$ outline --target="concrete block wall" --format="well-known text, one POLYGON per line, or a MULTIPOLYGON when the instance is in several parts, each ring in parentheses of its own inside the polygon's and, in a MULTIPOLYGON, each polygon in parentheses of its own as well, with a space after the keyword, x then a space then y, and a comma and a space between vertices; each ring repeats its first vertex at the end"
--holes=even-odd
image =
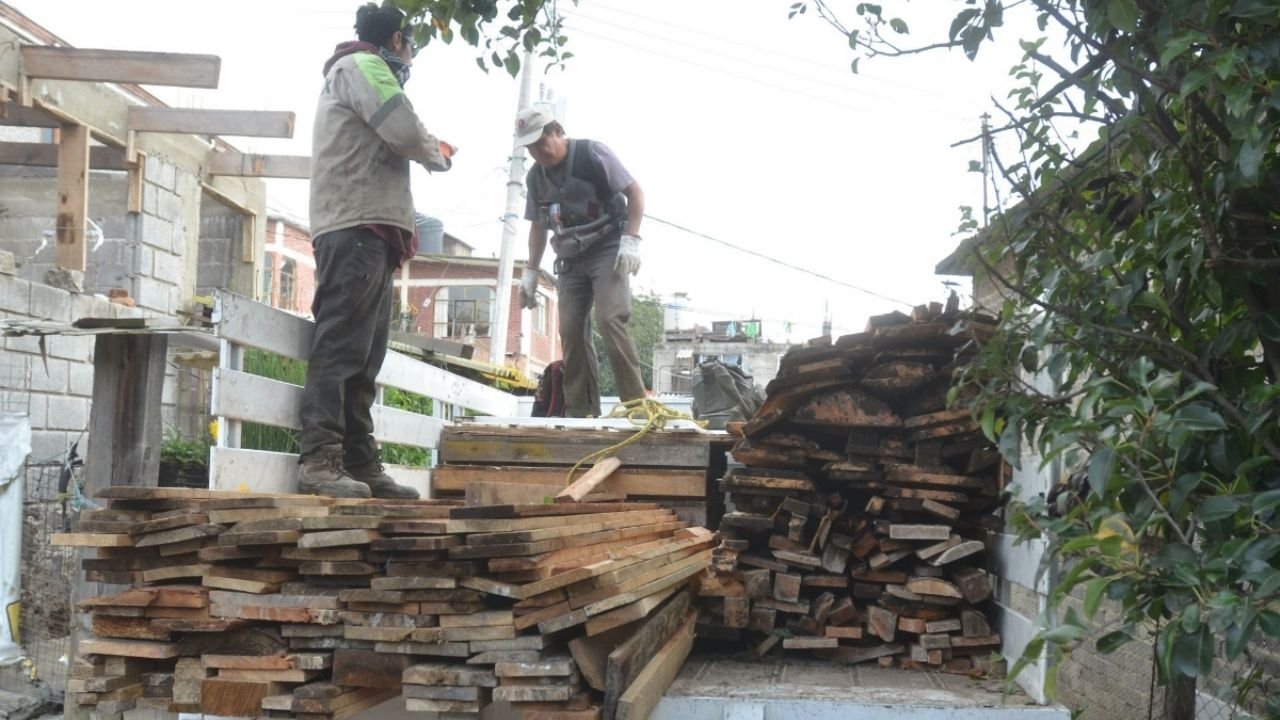
MULTIPOLYGON (((27 413, 31 420, 33 435, 30 464, 49 462, 63 455, 72 442, 80 441, 79 450, 82 458, 87 450, 89 414, 93 385, 93 360, 94 338, 90 336, 50 336, 45 338, 43 353, 37 337, 9 337, 3 339, 3 349, 0 353, 0 410, 27 413)), ((81 317, 142 317, 145 311, 110 303, 104 298, 72 293, 10 275, 0 275, 0 317, 70 322, 81 317)))
POLYGON ((139 252, 135 266, 132 295, 139 307, 149 309, 164 315, 172 315, 184 308, 195 292, 195 271, 198 266, 198 220, 201 192, 198 178, 155 156, 148 156, 145 165, 142 214, 135 216, 139 252))
MULTIPOLYGON (((13 253, 19 269, 19 277, 42 283, 46 272, 55 266, 56 169, 47 168, 0 166, 0 238, 0 248, 13 253)), ((89 217, 94 223, 88 239, 85 290, 102 292, 113 287, 129 288, 136 261, 136 251, 130 240, 130 223, 127 217, 127 177, 124 172, 94 171, 90 174, 89 217)))

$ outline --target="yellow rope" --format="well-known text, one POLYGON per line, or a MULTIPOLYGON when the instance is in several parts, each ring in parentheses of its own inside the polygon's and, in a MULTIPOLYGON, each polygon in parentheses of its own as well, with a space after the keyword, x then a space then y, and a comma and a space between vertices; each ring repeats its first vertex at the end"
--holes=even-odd
POLYGON ((698 420, 688 414, 671 409, 659 401, 648 398, 641 398, 622 403, 614 408, 607 418, 627 418, 633 425, 640 426, 637 432, 621 442, 586 456, 571 468, 566 479, 566 485, 571 484, 578 469, 585 464, 594 463, 617 452, 639 440, 651 431, 663 429, 668 420, 688 420, 694 423, 700 428, 705 428, 708 421, 698 420))

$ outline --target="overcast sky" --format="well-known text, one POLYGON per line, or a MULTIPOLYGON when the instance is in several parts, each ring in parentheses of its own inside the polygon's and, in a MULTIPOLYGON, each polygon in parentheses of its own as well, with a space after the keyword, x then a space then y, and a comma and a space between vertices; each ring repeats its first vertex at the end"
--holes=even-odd
MULTIPOLYGON (((981 176, 967 172, 968 161, 980 159, 977 143, 952 150, 952 142, 975 134, 992 95, 1003 98, 1019 53, 1012 34, 971 64, 958 50, 861 62, 859 76, 850 73, 846 38, 811 14, 787 20, 788 0, 584 0, 576 7, 561 0, 574 56, 565 70, 539 74, 538 84, 566 104, 565 124, 570 136, 597 139, 610 145, 645 189, 648 214, 840 280, 838 285, 650 221, 643 225, 643 265, 635 286, 666 295, 685 290, 700 320, 762 317, 769 338, 797 340, 818 335, 825 311, 839 334, 861 330, 867 316, 946 297, 933 266, 955 247, 959 205, 981 205, 981 176)), ((221 87, 216 92, 158 88, 155 93, 175 106, 288 110, 298 114, 293 140, 229 139, 251 151, 307 154, 322 64, 338 41, 352 39, 355 0, 223 0, 199 5, 171 0, 17 0, 16 7, 76 46, 218 54, 222 59, 221 87)), ((498 254, 518 83, 504 73, 482 74, 474 63, 475 50, 461 43, 432 46, 419 54, 406 90, 430 130, 461 148, 453 172, 414 174, 414 194, 419 211, 444 219, 447 229, 486 256, 498 254)), ((928 4, 933 13, 899 2, 919 42, 943 40, 956 4, 928 4)), ((281 180, 269 182, 268 207, 304 219, 307 214, 306 182, 281 180)), ((527 255, 524 225, 518 234, 517 258, 527 255)), ((854 2, 834 2, 852 23, 854 2)))

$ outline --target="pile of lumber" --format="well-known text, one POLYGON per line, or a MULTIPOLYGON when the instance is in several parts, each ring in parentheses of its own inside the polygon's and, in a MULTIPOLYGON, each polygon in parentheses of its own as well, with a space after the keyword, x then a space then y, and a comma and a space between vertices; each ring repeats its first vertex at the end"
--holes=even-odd
POLYGON ((724 516, 713 569, 700 583, 707 610, 699 635, 747 641, 759 656, 778 647, 850 663, 876 661, 883 666, 925 667, 967 673, 989 672, 991 652, 1001 646, 983 611, 993 589, 984 567, 987 534, 1002 527, 997 515, 1006 467, 966 410, 947 410, 946 398, 956 360, 990 335, 994 320, 935 305, 919 307, 911 316, 900 313, 873 317, 864 333, 815 341, 786 355, 758 414, 736 429, 742 435, 732 454, 747 467, 732 469, 723 480, 731 511, 724 516))
MULTIPOLYGON (((510 485, 524 487, 524 502, 539 503, 553 496, 586 471, 583 467, 570 479, 569 472, 584 456, 613 447, 632 436, 636 429, 606 430, 572 427, 507 427, 464 424, 444 428, 441 440, 440 463, 432 474, 433 495, 442 498, 466 499, 469 504, 486 504, 495 497, 512 498, 510 485)), ((714 465, 713 456, 723 458, 723 452, 713 453, 714 436, 691 431, 668 430, 650 432, 614 453, 622 466, 594 490, 599 500, 631 500, 657 503, 676 512, 681 519, 694 526, 712 527, 720 508, 708 504, 709 470, 714 465)))
POLYGON ((690 528, 669 510, 652 503, 572 502, 470 506, 451 500, 354 500, 164 488, 112 487, 101 493, 109 507, 82 513, 75 532, 56 536, 54 543, 94 549, 82 562, 87 582, 117 584, 80 597, 88 631, 79 638, 70 689, 74 700, 101 713, 143 708, 239 717, 295 717, 313 720, 350 717, 403 693, 409 711, 474 715, 493 702, 505 702, 528 719, 644 718, 652 689, 660 696, 687 653, 696 614, 689 585, 709 565, 716 538, 702 527, 690 528))

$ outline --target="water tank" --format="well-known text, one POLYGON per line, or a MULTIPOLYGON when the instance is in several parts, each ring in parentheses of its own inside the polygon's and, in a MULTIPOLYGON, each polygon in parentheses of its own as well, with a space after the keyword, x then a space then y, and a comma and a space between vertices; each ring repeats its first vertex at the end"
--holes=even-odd
POLYGON ((443 246, 444 224, 442 220, 419 213, 415 213, 415 220, 419 236, 419 254, 438 254, 443 253, 443 246))

